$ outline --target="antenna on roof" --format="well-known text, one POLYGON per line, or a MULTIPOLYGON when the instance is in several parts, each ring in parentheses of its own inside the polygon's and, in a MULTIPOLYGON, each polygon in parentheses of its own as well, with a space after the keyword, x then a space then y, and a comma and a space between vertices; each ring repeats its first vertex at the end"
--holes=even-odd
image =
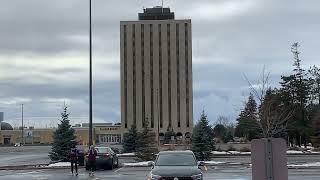
POLYGON ((162 5, 161 3, 162 10, 162 14, 163 12, 163 0, 162 1, 162 5))

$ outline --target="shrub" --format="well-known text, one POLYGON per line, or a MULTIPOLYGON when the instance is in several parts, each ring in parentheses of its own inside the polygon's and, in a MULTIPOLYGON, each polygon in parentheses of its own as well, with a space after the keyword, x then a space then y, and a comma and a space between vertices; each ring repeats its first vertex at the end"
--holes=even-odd
POLYGON ((242 147, 241 149, 240 147, 240 152, 251 152, 251 150, 247 147, 242 147))
POLYGON ((300 151, 302 149, 299 147, 295 146, 293 147, 289 147, 288 150, 300 151))
POLYGON ((314 148, 313 151, 318 152, 320 152, 320 148, 314 148))
POLYGON ((230 145, 227 150, 228 151, 236 151, 236 149, 231 145, 230 145))
POLYGON ((215 149, 220 152, 222 152, 222 150, 220 146, 217 147, 219 148, 215 149))

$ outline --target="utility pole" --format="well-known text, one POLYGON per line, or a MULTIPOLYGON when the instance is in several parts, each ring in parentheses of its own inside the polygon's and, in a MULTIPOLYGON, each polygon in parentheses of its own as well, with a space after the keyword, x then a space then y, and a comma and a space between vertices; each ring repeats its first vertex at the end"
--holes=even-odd
POLYGON ((92 22, 91 22, 92 20, 91 15, 92 17, 91 6, 91 0, 89 0, 89 67, 90 65, 89 70, 89 146, 93 145, 92 128, 93 128, 92 125, 92 22))
POLYGON ((22 123, 21 134, 21 144, 24 144, 24 121, 23 123, 24 117, 24 104, 21 104, 21 119, 22 123))

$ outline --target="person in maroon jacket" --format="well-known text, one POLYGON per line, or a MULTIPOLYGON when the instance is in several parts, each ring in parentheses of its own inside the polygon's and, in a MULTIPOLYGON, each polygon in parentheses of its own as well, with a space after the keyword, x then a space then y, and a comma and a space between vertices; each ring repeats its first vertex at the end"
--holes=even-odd
POLYGON ((78 159, 78 151, 75 145, 71 148, 69 155, 69 157, 71 164, 71 171, 73 176, 74 174, 74 170, 75 168, 76 176, 78 176, 78 167, 77 163, 78 159))
POLYGON ((96 160, 97 152, 94 147, 95 146, 91 145, 88 153, 88 160, 89 170, 90 168, 89 176, 94 176, 94 172, 96 168, 96 160))

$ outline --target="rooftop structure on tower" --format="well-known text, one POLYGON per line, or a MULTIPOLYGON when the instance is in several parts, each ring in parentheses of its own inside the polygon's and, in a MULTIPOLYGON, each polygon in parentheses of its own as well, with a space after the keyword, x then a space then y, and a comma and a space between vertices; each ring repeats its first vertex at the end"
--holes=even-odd
POLYGON ((139 20, 167 20, 174 19, 174 12, 172 12, 171 13, 170 8, 164 8, 161 6, 156 6, 152 8, 145 8, 143 13, 139 13, 138 16, 139 16, 139 20))

